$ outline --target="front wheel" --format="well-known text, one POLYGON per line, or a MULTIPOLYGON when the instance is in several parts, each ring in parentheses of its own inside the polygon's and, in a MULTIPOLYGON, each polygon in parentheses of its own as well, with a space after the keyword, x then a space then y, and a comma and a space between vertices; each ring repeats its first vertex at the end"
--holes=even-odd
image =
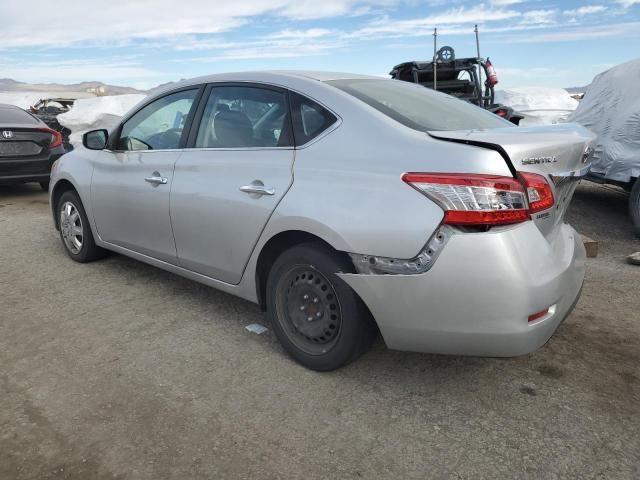
POLYGON ((634 230, 636 236, 640 237, 640 179, 636 179, 630 192, 629 205, 629 210, 634 230))
POLYGON ((81 263, 85 263, 93 261, 103 257, 107 252, 95 244, 88 218, 79 197, 75 191, 66 191, 60 198, 57 205, 57 212, 61 239, 66 252, 75 261, 81 263))
POLYGON ((364 353, 370 346, 376 332, 368 311, 360 298, 336 273, 352 271, 352 267, 346 259, 322 244, 309 243, 295 246, 281 254, 272 266, 268 276, 266 293, 267 297, 267 312, 276 335, 286 351, 297 361, 306 367, 318 371, 327 371, 336 369, 349 363, 364 353))

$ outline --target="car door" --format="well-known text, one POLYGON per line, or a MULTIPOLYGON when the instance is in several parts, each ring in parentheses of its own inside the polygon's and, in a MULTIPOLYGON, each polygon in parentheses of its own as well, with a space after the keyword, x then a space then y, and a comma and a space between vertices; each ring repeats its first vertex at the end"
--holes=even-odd
POLYGON ((194 123, 187 149, 176 163, 171 198, 171 213, 179 265, 192 271, 232 284, 237 284, 255 245, 269 217, 293 181, 292 170, 294 155, 287 96, 285 91, 274 87, 250 84, 215 84, 208 88, 194 123))
POLYGON ((142 108, 122 124, 116 137, 110 143, 112 150, 106 150, 96 157, 91 190, 92 202, 97 230, 103 241, 167 262, 176 264, 176 252, 169 212, 170 191, 172 184, 175 161, 181 154, 192 112, 199 89, 191 88, 175 92, 157 99, 142 108))

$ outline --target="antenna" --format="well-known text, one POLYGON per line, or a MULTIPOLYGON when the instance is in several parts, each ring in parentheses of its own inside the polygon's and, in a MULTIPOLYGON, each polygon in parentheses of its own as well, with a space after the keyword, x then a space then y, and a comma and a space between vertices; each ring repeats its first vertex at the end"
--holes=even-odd
POLYGON ((484 91, 482 87, 482 72, 483 68, 481 64, 480 50, 479 35, 478 26, 476 23, 474 30, 476 40, 477 54, 478 63, 480 64, 478 68, 478 81, 480 89, 480 94, 482 97, 482 106, 484 107, 485 103, 484 96, 484 91))
POLYGON ((433 85, 433 89, 437 91, 437 28, 434 28, 433 38, 434 36, 433 58, 434 76, 433 85))

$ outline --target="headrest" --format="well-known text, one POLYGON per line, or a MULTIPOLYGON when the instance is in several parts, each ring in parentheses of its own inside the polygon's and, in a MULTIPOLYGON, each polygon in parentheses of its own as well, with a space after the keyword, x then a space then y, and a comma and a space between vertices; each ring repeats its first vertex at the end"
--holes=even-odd
POLYGON ((218 147, 227 147, 231 148, 242 147, 249 147, 253 145, 253 129, 252 124, 248 117, 242 112, 227 110, 221 110, 216 113, 214 119, 214 131, 218 147))

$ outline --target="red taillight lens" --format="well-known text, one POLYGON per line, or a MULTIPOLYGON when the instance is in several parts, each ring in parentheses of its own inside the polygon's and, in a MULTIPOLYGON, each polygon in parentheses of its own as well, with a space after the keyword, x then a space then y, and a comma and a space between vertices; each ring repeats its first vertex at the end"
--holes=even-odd
POLYGON ((52 136, 51 140, 48 147, 50 149, 55 148, 62 145, 63 141, 63 138, 61 133, 52 129, 48 129, 43 128, 38 130, 44 132, 51 134, 52 136))
POLYGON ((518 180, 510 177, 491 175, 448 173, 444 174, 432 173, 405 173, 401 179, 440 205, 445 212, 444 223, 456 225, 480 225, 485 226, 509 224, 522 222, 530 219, 524 186, 518 180))
POLYGON ((504 109, 500 109, 496 111, 495 114, 503 118, 505 118, 507 115, 508 111, 504 109))
POLYGON ((534 213, 551 208, 554 204, 554 199, 553 192, 550 185, 544 176, 538 174, 527 172, 519 172, 519 175, 526 189, 530 212, 534 213))

